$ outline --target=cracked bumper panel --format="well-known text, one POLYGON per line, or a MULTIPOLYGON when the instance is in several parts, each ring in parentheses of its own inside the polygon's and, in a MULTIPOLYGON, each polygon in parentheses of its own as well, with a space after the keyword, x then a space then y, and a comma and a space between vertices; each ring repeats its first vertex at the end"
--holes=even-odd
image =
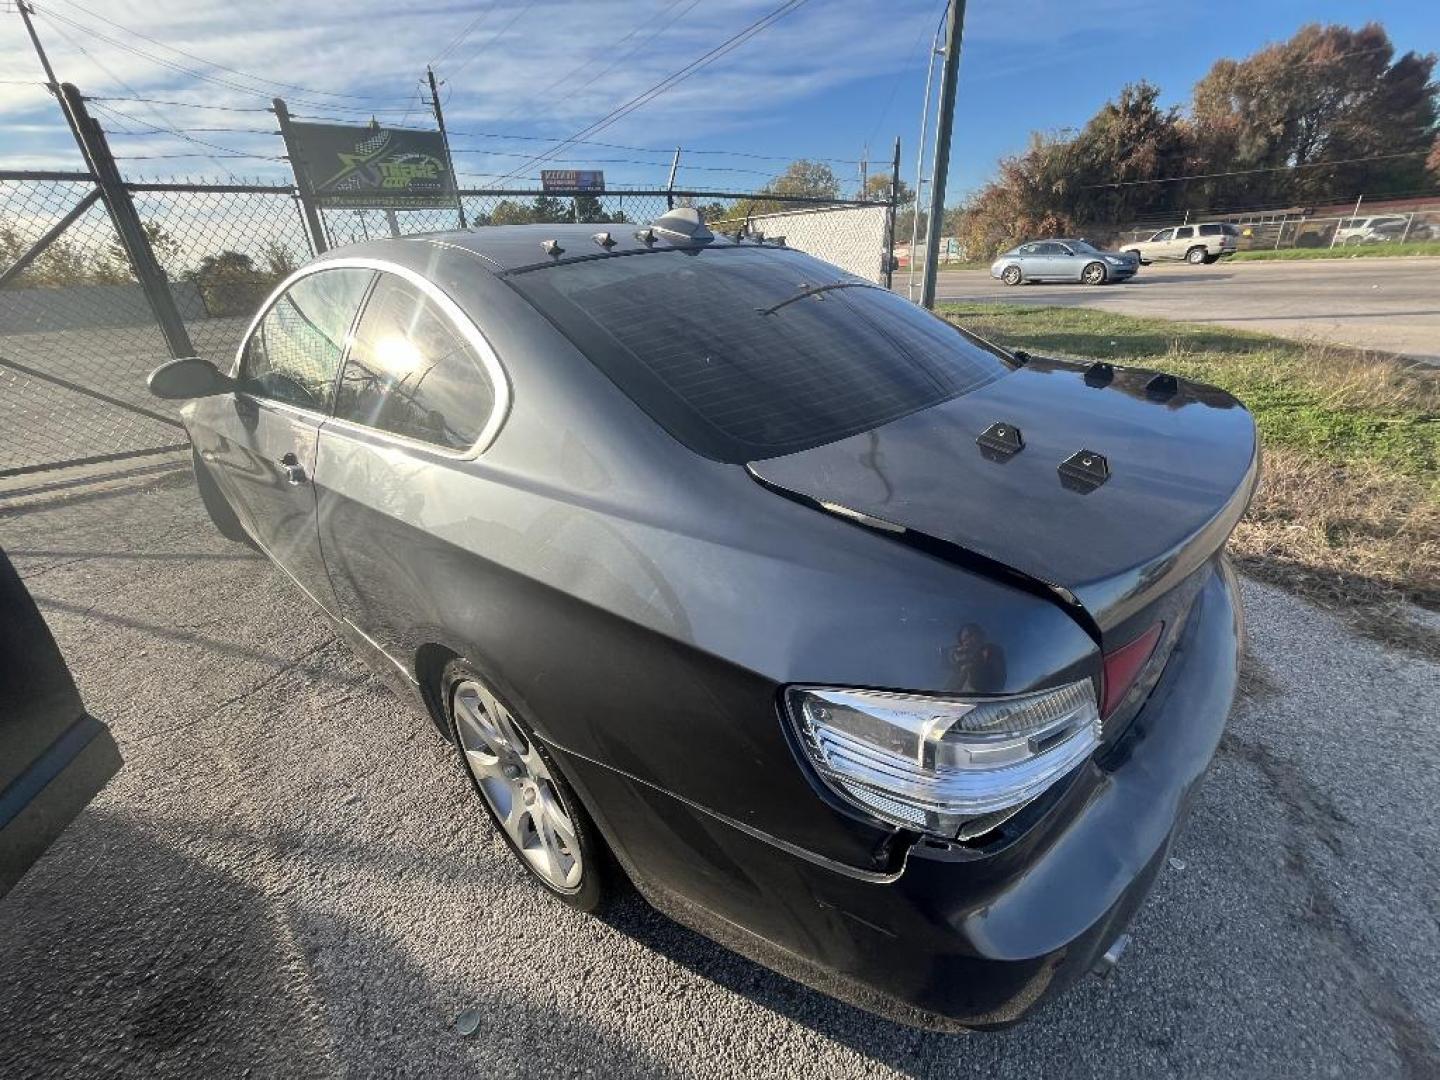
POLYGON ((1220 740, 1236 687, 1242 632, 1236 584, 1227 566, 1217 562, 1209 571, 1182 639, 1150 699, 1105 761, 1082 766, 1028 831, 992 851, 922 840, 889 879, 862 878, 797 855, 667 794, 584 759, 560 756, 626 868, 648 899, 671 916, 741 953, 830 995, 902 1022, 943 1031, 1013 1024, 1048 995, 1090 969, 1144 900, 1220 740))

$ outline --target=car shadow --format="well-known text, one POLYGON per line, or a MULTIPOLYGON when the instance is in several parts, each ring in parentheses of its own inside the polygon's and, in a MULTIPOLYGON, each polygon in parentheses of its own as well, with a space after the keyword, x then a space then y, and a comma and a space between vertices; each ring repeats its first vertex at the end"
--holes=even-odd
MULTIPOLYGON (((0 1000, 0 1047, 15 1076, 177 1078, 220 1076, 482 1076, 571 1075, 580 1062, 599 1075, 689 1076, 682 1064, 660 1060, 548 1001, 421 969, 405 945, 363 919, 338 917, 289 902, 272 869, 265 892, 221 868, 238 851, 285 853, 305 844, 298 832, 261 837, 238 830, 195 830, 171 840, 164 823, 145 823, 97 806, 84 813, 0 906, 0 1000), (468 1039, 455 1030, 455 1017, 465 1008, 480 1012, 480 1030, 468 1039), (383 973, 386 987, 404 989, 403 998, 372 992, 367 985, 369 972, 383 973)), ((358 847, 338 854, 353 865, 364 865, 375 852, 358 847)), ((414 852, 393 852, 398 866, 407 856, 414 871, 414 852)))

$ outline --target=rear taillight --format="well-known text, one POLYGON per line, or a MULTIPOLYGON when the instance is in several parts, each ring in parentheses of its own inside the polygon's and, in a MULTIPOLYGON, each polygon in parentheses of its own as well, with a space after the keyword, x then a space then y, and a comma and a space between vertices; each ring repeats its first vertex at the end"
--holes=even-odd
POLYGON ((1130 690, 1153 653, 1163 631, 1164 623, 1156 623, 1133 641, 1105 655, 1103 666, 1103 689, 1101 711, 1102 719, 1109 717, 1130 690))

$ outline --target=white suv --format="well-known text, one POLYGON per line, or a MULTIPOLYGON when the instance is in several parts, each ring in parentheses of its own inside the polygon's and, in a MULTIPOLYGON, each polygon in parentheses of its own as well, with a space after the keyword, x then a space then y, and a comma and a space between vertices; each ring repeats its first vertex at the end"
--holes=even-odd
POLYGON ((1386 216, 1362 217, 1342 219, 1338 222, 1333 242, 1337 245, 1347 245, 1398 240, 1402 235, 1407 219, 1404 215, 1384 215, 1386 216))
POLYGON ((1204 223, 1196 225, 1185 225, 1163 229, 1144 240, 1127 244, 1121 248, 1122 252, 1133 254, 1143 264, 1164 260, 1185 261, 1193 265, 1210 263, 1235 253, 1240 230, 1227 223, 1204 223))

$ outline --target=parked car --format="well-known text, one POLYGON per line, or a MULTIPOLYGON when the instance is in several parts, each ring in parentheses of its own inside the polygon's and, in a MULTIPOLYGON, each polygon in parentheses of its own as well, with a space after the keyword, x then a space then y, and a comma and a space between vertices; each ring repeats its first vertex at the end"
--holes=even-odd
POLYGON ((1094 286, 1127 280, 1138 270, 1138 263, 1130 257, 1097 249, 1084 240, 1059 239, 1025 243, 1002 254, 991 264, 991 276, 1012 286, 1031 281, 1080 281, 1094 286))
POLYGON ((156 395, 183 400, 201 498, 224 535, 256 544, 305 591, 351 643, 447 733, 491 822, 544 891, 582 910, 596 910, 627 877, 660 910, 748 956, 826 992, 912 1024, 948 1029, 1005 1025, 1122 948, 1124 928, 1153 882, 1221 735, 1236 684, 1242 616, 1223 548, 1255 485, 1258 451, 1252 417, 1227 393, 1148 372, 1031 357, 994 347, 870 282, 780 245, 715 238, 693 211, 675 210, 648 227, 612 233, 576 225, 510 226, 370 242, 330 252, 286 278, 251 325, 224 373, 198 358, 171 362, 150 376, 156 395))
POLYGON ((1201 223, 1193 225, 1182 225, 1159 230, 1145 240, 1126 244, 1123 250, 1145 265, 1158 261, 1184 261, 1194 265, 1211 263, 1235 253, 1241 229, 1228 223, 1201 223))
POLYGON ((120 752, 108 728, 85 710, 65 660, 31 596, 4 551, 0 549, 0 897, 4 897, 121 767, 120 752))
POLYGON ((1360 244, 1398 241, 1404 232, 1407 221, 1406 215, 1379 215, 1368 217, 1353 217, 1340 220, 1337 224, 1334 236, 1334 244, 1352 246, 1360 244))

